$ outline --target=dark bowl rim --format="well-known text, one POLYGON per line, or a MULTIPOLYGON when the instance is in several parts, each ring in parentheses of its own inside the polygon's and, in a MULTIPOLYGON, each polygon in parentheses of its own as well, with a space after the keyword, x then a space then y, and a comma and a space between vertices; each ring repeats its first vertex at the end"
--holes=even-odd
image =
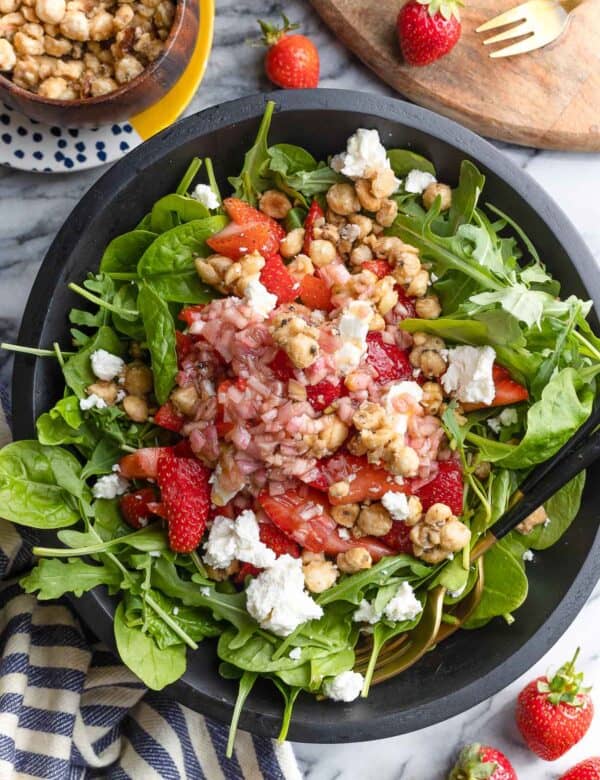
POLYGON ((172 25, 168 35, 164 42, 164 48, 158 57, 143 69, 141 73, 129 82, 106 94, 101 96, 71 100, 63 100, 46 98, 17 85, 8 77, 0 74, 0 91, 3 90, 6 94, 34 104, 55 108, 61 108, 67 111, 73 108, 84 108, 107 104, 128 94, 136 88, 144 84, 162 65, 169 56, 173 47, 182 28, 186 9, 190 3, 199 3, 199 0, 176 0, 176 10, 172 25))
MULTIPOLYGON (((600 306, 600 279, 593 256, 574 226, 554 201, 535 181, 489 142, 453 121, 428 110, 397 99, 349 90, 314 89, 257 94, 208 108, 169 127, 118 161, 91 187, 68 217, 48 251, 32 287, 19 334, 19 343, 37 345, 41 327, 36 315, 47 299, 46 277, 63 264, 65 247, 71 242, 70 222, 81 220, 136 175, 136 171, 153 163, 178 146, 197 137, 248 119, 261 119, 267 99, 276 101, 276 112, 327 110, 370 114, 426 133, 461 150, 465 155, 484 165, 506 183, 533 208, 557 241, 565 250, 593 300, 597 313, 600 306)), ((544 623, 520 648, 489 672, 441 699, 433 699, 415 707, 407 714, 394 713, 351 724, 351 733, 341 717, 326 724, 292 724, 289 739, 301 742, 326 743, 374 740, 412 732, 462 713, 505 688, 535 664, 559 639, 583 607, 600 576, 600 530, 581 568, 557 606, 544 623)), ((14 420, 15 438, 27 438, 35 429, 33 415, 33 388, 34 364, 22 355, 16 355, 13 378, 14 420)), ((174 698, 210 717, 227 722, 233 709, 230 703, 202 692, 190 682, 187 675, 166 689, 174 698)), ((92 592, 71 601, 83 619, 103 641, 114 649, 110 609, 92 592), (105 615, 104 626, 99 629, 99 611, 105 615)), ((275 736, 280 722, 276 717, 255 711, 242 713, 240 727, 260 735, 275 736)))

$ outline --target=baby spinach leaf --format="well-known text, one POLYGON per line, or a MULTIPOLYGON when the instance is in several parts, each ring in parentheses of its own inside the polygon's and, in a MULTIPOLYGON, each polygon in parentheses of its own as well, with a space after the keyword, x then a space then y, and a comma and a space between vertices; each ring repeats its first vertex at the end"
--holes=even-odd
POLYGON ((550 499, 546 502, 545 507, 549 520, 547 524, 537 526, 530 534, 523 537, 523 542, 533 549, 538 550, 546 549, 556 543, 568 529, 579 512, 583 490, 585 485, 585 472, 582 472, 560 490, 550 499))
POLYGON ((88 490, 80 478, 81 466, 71 453, 59 447, 47 447, 36 441, 23 440, 9 444, 0 451, 0 505, 4 518, 18 524, 34 528, 56 529, 72 525, 81 518, 75 499, 87 496, 88 490))
POLYGON ((84 450, 90 451, 94 448, 97 437, 97 433, 90 424, 84 421, 79 405, 79 399, 72 394, 62 399, 48 412, 41 415, 36 422, 36 427, 38 439, 41 444, 52 446, 67 444, 79 445, 84 450))
POLYGON ((114 465, 119 459, 122 454, 122 450, 118 443, 113 439, 96 432, 95 438, 96 444, 82 471, 81 478, 84 479, 94 476, 102 475, 111 473, 114 465))
POLYGON ((487 552, 484 559, 484 588, 481 601, 471 617, 464 626, 468 628, 478 627, 482 622, 497 616, 508 615, 517 609, 526 600, 528 589, 528 581, 524 569, 522 560, 517 558, 511 550, 511 544, 507 539, 503 539, 487 552))
POLYGON ((577 374, 573 368, 566 368, 554 376, 543 390, 541 399, 530 407, 527 414, 526 433, 519 445, 510 452, 502 461, 502 467, 510 469, 526 469, 553 456, 575 432, 589 416, 592 408, 593 394, 590 389, 580 389, 577 374))
POLYGON ((148 348, 150 352, 155 394, 160 404, 165 404, 173 387, 177 370, 177 360, 175 334, 175 326, 168 305, 161 298, 153 288, 146 284, 141 287, 138 299, 138 305, 144 324, 148 348))
POLYGON ((293 207, 288 213, 284 221, 285 228, 287 232, 291 232, 291 230, 302 227, 304 223, 307 213, 306 209, 299 207, 293 207))
POLYGON ((227 219, 221 215, 207 218, 194 220, 175 227, 160 235, 144 253, 138 264, 138 274, 148 284, 165 300, 182 303, 203 303, 215 297, 214 290, 201 282, 195 269, 194 258, 198 256, 205 256, 211 252, 205 240, 227 225, 227 219))
POLYGON ((28 593, 37 592, 37 598, 41 600, 57 599, 67 593, 72 593, 79 598, 84 593, 100 585, 107 585, 111 591, 115 591, 121 583, 121 577, 118 571, 100 564, 90 564, 78 559, 72 559, 65 562, 55 559, 42 559, 20 582, 21 587, 28 593))
POLYGON ((131 532, 131 528, 125 524, 119 510, 118 499, 99 499, 94 502, 93 508, 94 510, 94 529, 100 538, 104 541, 108 541, 117 537, 127 535, 131 532))
POLYGON ((397 177, 402 178, 406 176, 413 170, 420 170, 435 175, 436 171, 434 165, 426 158, 414 152, 404 149, 392 149, 387 151, 387 156, 394 172, 397 177))
POLYGON ((139 259, 156 238, 156 232, 140 228, 118 236, 109 243, 102 257, 100 264, 100 272, 109 273, 135 272, 139 259))
POLYGON ((114 631, 118 652, 123 662, 143 681, 145 685, 153 690, 159 690, 178 679, 184 674, 186 667, 186 649, 183 643, 159 649, 154 639, 139 628, 128 626, 125 620, 125 609, 123 601, 117 607, 114 619, 114 631))
POLYGON ((156 233, 163 233, 180 224, 210 217, 210 211, 198 200, 183 194, 169 194, 158 200, 154 205, 151 214, 151 222, 152 230, 156 233))
POLYGON ((480 196, 485 184, 485 178, 473 163, 465 159, 461 164, 459 183, 452 195, 452 202, 449 214, 449 221, 451 232, 455 233, 461 225, 470 223, 472 219, 480 196))
POLYGON ((269 164, 270 171, 280 173, 283 177, 301 172, 309 172, 317 169, 317 162, 313 156, 305 149, 295 145, 282 143, 274 145, 268 148, 269 164))
POLYGON ((92 371, 90 361, 91 355, 95 350, 104 349, 112 354, 121 355, 123 350, 121 342, 115 332, 109 326, 101 326, 97 332, 85 345, 81 350, 67 360, 64 366, 63 371, 66 383, 78 398, 86 398, 85 390, 91 384, 95 382, 96 378, 92 371))
POLYGON ((253 145, 245 155, 243 167, 238 177, 230 177, 229 182, 234 190, 233 196, 242 199, 255 206, 259 194, 269 188, 270 183, 264 174, 269 162, 268 146, 267 139, 275 105, 274 101, 268 101, 253 145))

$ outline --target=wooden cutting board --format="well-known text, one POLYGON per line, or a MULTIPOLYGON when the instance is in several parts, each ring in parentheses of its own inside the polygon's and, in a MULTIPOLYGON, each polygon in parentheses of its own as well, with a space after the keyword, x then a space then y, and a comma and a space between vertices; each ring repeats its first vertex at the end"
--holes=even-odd
POLYGON ((600 152, 600 0, 585 0, 572 14, 568 29, 558 41, 538 51, 511 58, 492 60, 482 42, 484 35, 474 33, 481 23, 518 4, 518 0, 468 0, 462 12, 463 32, 461 39, 450 55, 428 67, 409 67, 402 63, 395 32, 395 20, 403 0, 311 0, 312 4, 337 37, 385 81, 407 98, 458 121, 483 135, 510 142, 541 148, 600 152))

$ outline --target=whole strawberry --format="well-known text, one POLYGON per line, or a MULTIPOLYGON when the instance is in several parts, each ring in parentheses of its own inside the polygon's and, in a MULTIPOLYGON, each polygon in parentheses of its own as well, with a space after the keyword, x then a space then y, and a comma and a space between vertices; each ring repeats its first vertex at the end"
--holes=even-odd
POLYGON ((498 749, 474 743, 463 748, 456 763, 447 780, 517 780, 517 775, 509 760, 498 749))
POLYGON ((593 704, 588 692, 591 689, 583 687, 583 674, 575 672, 575 664, 580 650, 577 650, 573 659, 562 667, 551 677, 543 676, 529 683, 519 695, 517 704, 516 719, 518 727, 528 747, 544 760, 553 761, 560 757, 581 740, 588 730, 594 714, 593 704))
POLYGON ((449 53, 459 40, 461 33, 461 25, 459 11, 461 0, 408 0, 399 13, 397 20, 397 34, 404 60, 410 65, 423 66, 430 64, 449 53))
POLYGON ((600 780, 600 757, 596 757, 594 758, 590 758, 581 762, 561 776, 560 780, 600 780))
POLYGON ((291 35, 287 33, 298 28, 298 24, 291 24, 285 15, 283 15, 283 28, 278 28, 259 20, 259 24, 263 33, 262 42, 269 47, 265 60, 265 68, 268 78, 278 86, 290 89, 313 88, 318 86, 320 67, 319 54, 314 44, 306 36, 299 34, 291 35))

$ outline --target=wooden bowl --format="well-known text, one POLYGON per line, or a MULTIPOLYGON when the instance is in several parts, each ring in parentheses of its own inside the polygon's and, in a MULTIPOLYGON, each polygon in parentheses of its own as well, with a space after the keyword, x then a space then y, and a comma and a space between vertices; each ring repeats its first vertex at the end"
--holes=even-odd
POLYGON ((199 27, 199 0, 177 0, 174 20, 161 55, 135 78, 112 92, 102 96, 68 101, 45 98, 14 84, 10 79, 0 75, 0 100, 27 116, 44 124, 65 127, 95 127, 125 120, 151 106, 164 96, 181 76, 194 49, 199 27))

